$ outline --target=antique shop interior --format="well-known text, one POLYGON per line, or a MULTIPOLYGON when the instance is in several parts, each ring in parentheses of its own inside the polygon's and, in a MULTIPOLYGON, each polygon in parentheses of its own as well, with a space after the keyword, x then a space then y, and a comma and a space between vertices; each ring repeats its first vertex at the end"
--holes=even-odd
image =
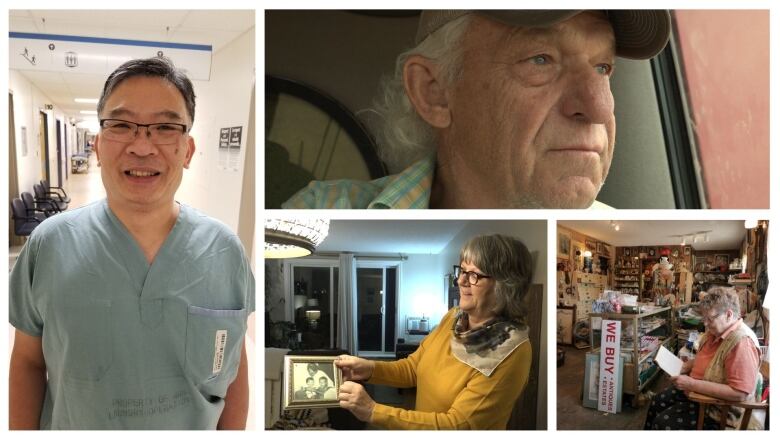
MULTIPOLYGON (((371 427, 355 419, 347 410, 336 408, 289 411, 302 413, 307 419, 287 419, 283 410, 284 355, 310 355, 321 356, 349 354, 381 361, 389 361, 404 358, 416 350, 421 340, 437 326, 440 320, 459 300, 459 290, 453 283, 454 266, 458 265, 461 247, 472 237, 488 234, 501 234, 516 237, 524 243, 531 253, 534 270, 530 295, 529 330, 534 357, 529 382, 524 393, 517 402, 507 429, 547 429, 547 383, 546 325, 547 221, 493 221, 445 220, 425 221, 269 219, 266 223, 265 284, 265 429, 298 428, 364 429, 371 427), (318 239, 308 231, 313 240, 308 248, 293 257, 275 250, 288 240, 290 231, 320 228, 318 239)), ((414 409, 415 389, 398 389, 366 384, 366 390, 377 402, 407 409, 414 409)))
MULTIPOLYGON (((557 221, 557 305, 557 428, 562 430, 581 429, 614 430, 643 428, 650 399, 670 385, 670 378, 655 360, 658 353, 666 349, 681 358, 692 358, 705 325, 696 305, 710 288, 718 286, 732 289, 737 293, 743 321, 757 336, 761 354, 759 374, 765 378, 756 390, 754 413, 768 426, 761 416, 768 405, 769 357, 769 313, 764 301, 768 284, 766 266, 769 221, 557 221), (603 382, 603 358, 610 354, 602 349, 602 322, 620 321, 619 354, 613 358, 616 368, 615 390, 609 394, 616 399, 610 411, 600 399, 599 383, 603 382)), ((729 407, 725 401, 718 401, 719 407, 729 407)))

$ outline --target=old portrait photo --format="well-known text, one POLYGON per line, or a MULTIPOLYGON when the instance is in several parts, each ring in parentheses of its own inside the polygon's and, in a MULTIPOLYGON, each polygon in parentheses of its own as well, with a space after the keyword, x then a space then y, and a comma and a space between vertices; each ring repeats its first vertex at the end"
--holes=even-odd
POLYGON ((338 406, 338 387, 341 383, 341 371, 334 365, 335 357, 285 356, 285 408, 328 407, 338 406))

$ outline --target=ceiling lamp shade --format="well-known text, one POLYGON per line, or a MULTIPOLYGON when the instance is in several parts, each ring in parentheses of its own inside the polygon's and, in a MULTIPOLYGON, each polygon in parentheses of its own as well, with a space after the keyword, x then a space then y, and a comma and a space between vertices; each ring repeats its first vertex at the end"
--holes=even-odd
POLYGON ((317 219, 265 219, 265 249, 264 254, 265 258, 292 258, 310 255, 315 249, 327 236, 329 228, 329 220, 317 219))

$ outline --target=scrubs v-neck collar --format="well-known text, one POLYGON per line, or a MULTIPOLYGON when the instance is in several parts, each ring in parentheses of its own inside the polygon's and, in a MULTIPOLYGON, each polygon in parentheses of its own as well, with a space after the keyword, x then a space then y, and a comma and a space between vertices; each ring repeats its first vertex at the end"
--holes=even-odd
POLYGON ((140 246, 124 225, 113 212, 108 205, 107 200, 103 200, 103 209, 116 233, 111 235, 118 237, 114 247, 117 254, 124 260, 127 273, 140 297, 144 299, 153 299, 157 297, 149 297, 155 292, 161 293, 162 288, 153 288, 154 279, 165 279, 165 276, 158 274, 162 267, 170 267, 183 263, 183 254, 178 256, 176 260, 172 259, 175 255, 171 254, 171 249, 177 247, 186 236, 184 219, 188 213, 185 205, 178 203, 180 208, 175 222, 151 264, 148 263, 140 246))

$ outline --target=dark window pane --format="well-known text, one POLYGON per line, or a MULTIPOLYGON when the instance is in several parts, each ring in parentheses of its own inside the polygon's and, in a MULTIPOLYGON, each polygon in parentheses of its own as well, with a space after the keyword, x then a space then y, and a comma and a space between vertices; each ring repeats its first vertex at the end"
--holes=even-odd
POLYGON ((397 268, 393 267, 391 268, 387 268, 386 273, 385 314, 385 343, 384 350, 387 352, 395 352, 396 326, 396 307, 397 285, 397 268))
POLYGON ((330 278, 330 267, 294 267, 293 273, 294 283, 294 300, 296 329, 301 333, 302 348, 309 349, 322 349, 331 347, 330 303, 331 289, 330 278))
POLYGON ((358 349, 361 351, 380 351, 382 348, 382 320, 383 290, 384 286, 383 277, 383 269, 379 268, 357 268, 357 293, 358 309, 357 313, 358 323, 358 349))

